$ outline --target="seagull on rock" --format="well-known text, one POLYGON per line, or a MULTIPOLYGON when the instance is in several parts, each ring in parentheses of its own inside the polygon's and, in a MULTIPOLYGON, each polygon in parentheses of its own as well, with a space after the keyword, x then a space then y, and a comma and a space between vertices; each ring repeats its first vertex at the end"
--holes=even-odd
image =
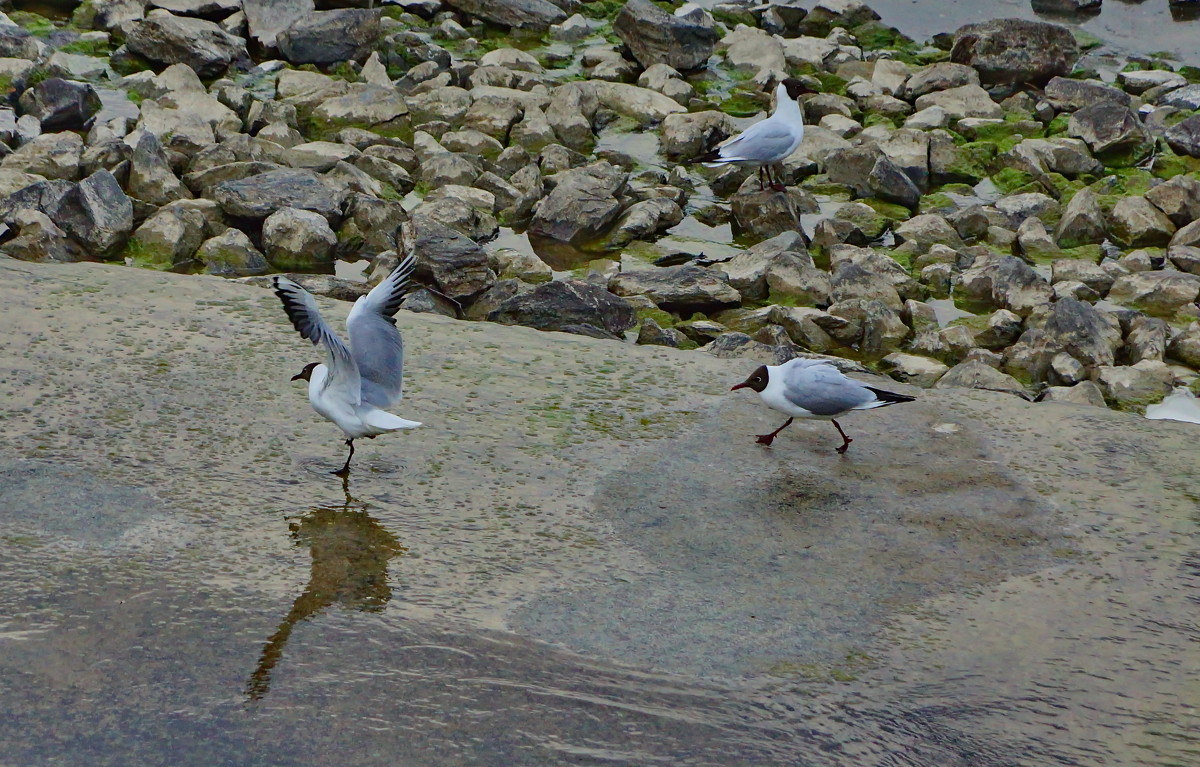
POLYGON ((846 376, 825 361, 797 358, 777 366, 760 366, 743 382, 732 387, 731 391, 746 388, 756 391, 766 405, 789 416, 786 422, 773 432, 757 436, 756 443, 770 446, 777 435, 796 418, 830 419, 844 441, 835 451, 843 455, 853 440, 846 435, 835 418, 852 411, 866 410, 913 401, 912 397, 874 388, 846 376))
POLYGON ((716 167, 725 164, 754 165, 758 166, 760 189, 765 189, 763 178, 765 172, 771 188, 776 191, 784 191, 784 185, 774 178, 772 166, 782 161, 792 154, 802 142, 804 131, 803 111, 798 100, 802 94, 814 92, 800 80, 789 78, 780 82, 775 89, 776 106, 773 113, 765 119, 753 125, 742 133, 721 143, 716 149, 687 162, 691 163, 703 163, 708 167, 716 167))
POLYGON ((310 363, 290 380, 307 380, 309 400, 315 411, 341 428, 345 435, 349 454, 342 468, 331 473, 346 477, 354 451, 354 439, 361 437, 373 438, 387 432, 418 427, 420 423, 403 419, 384 411, 402 399, 403 341, 393 317, 408 289, 408 282, 416 261, 410 255, 365 296, 359 297, 350 311, 346 322, 351 348, 322 320, 313 296, 287 277, 277 276, 274 280, 275 289, 291 322, 304 339, 326 346, 326 363, 310 363))

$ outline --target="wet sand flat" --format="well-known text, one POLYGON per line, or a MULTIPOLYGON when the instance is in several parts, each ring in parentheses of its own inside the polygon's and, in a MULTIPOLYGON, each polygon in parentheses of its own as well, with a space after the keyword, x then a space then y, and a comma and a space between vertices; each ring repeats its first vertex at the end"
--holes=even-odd
MULTIPOLYGON (((44 266, 0 259, 0 322, 9 340, 0 351, 0 690, 0 764, 512 764, 833 765, 1186 764, 1197 758, 1198 700, 1196 427, 985 392, 921 392, 919 402, 845 419, 855 444, 842 459, 828 423, 796 424, 767 451, 752 436, 779 424, 754 398, 727 392, 756 363, 405 313, 397 318, 409 346, 405 401, 395 412, 426 427, 362 444, 348 486, 325 473, 343 460, 339 432, 312 412, 293 374, 318 355, 295 335, 270 291, 224 281, 89 264, 44 266)), ((338 326, 350 305, 321 301, 338 326)))

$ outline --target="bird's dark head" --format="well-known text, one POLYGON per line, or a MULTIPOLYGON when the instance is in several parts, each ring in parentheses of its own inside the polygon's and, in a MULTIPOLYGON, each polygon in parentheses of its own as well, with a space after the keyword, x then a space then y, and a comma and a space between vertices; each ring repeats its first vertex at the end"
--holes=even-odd
POLYGON ((745 388, 749 388, 760 393, 765 389, 768 383, 769 375, 766 365, 758 367, 744 382, 731 386, 731 391, 745 388))
POLYGON ((785 88, 789 98, 796 101, 801 95, 814 93, 816 92, 803 81, 795 78, 788 78, 781 81, 780 85, 785 88))
POLYGON ((319 363, 310 363, 305 366, 301 372, 291 378, 292 381, 301 380, 310 381, 312 373, 319 363))

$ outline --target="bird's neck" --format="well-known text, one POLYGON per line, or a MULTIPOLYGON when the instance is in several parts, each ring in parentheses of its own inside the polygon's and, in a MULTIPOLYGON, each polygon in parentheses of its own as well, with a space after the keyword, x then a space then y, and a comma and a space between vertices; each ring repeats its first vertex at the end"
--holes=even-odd
POLYGON ((785 92, 782 97, 777 99, 777 102, 773 116, 783 117, 798 120, 803 124, 803 115, 798 101, 791 99, 785 92))

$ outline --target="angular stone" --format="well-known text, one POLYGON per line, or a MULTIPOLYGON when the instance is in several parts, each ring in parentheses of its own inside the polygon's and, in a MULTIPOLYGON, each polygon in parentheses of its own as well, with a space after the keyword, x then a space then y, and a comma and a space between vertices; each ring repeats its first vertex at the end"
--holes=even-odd
POLYGON ((340 221, 342 206, 349 192, 336 190, 315 173, 305 170, 278 170, 257 174, 244 179, 220 183, 212 190, 212 197, 228 215, 236 218, 263 219, 280 209, 287 207, 309 210, 321 214, 334 226, 340 221))
POLYGON ((153 205, 161 206, 180 199, 189 199, 193 195, 174 174, 161 144, 154 134, 145 132, 138 140, 131 157, 126 190, 131 197, 153 205))
POLYGON ((1184 227, 1200 218, 1200 180, 1188 176, 1180 175, 1151 188, 1144 196, 1167 216, 1176 227, 1184 227))
POLYGON ((1099 244, 1107 238, 1107 225, 1097 197, 1089 188, 1084 188, 1074 195, 1064 211, 1055 231, 1055 238, 1058 245, 1064 248, 1072 248, 1087 244, 1099 244))
POLYGON ((17 234, 3 243, 3 255, 20 260, 34 262, 55 262, 66 263, 87 260, 89 255, 44 213, 36 209, 19 208, 6 217, 6 224, 17 234))
POLYGON ((166 65, 178 63, 188 64, 201 78, 219 77, 232 65, 247 62, 249 57, 243 40, 227 33, 214 23, 206 20, 175 16, 167 11, 159 9, 150 11, 145 18, 126 22, 122 26, 125 36, 125 43, 129 50, 151 61, 166 65))
POLYGON ((448 4, 461 11, 494 24, 510 27, 543 31, 548 30, 551 25, 558 24, 566 20, 567 14, 562 9, 546 0, 451 0, 448 4))
POLYGON ((919 111, 933 107, 941 107, 952 119, 975 118, 998 118, 1004 116, 1001 107, 993 101, 987 91, 978 85, 966 85, 955 88, 931 92, 916 99, 915 106, 919 111))
POLYGON ((999 391, 1009 391, 1025 394, 1025 387, 1021 382, 1009 375, 1002 372, 979 360, 969 360, 958 364, 945 373, 934 385, 936 389, 959 388, 969 388, 999 391))
POLYGON ((625 187, 627 173, 602 161, 585 167, 559 174, 555 188, 539 205, 528 230, 533 234, 564 242, 582 242, 600 236, 615 220, 621 211, 621 203, 617 197, 625 187))
POLYGON ((614 276, 608 283, 608 290, 619 296, 645 295, 664 311, 675 312, 687 317, 695 312, 710 313, 740 305, 742 297, 726 280, 721 272, 692 265, 683 265, 622 272, 614 276))
POLYGON ((274 268, 285 271, 294 270, 309 271, 331 266, 333 259, 333 249, 337 242, 337 238, 324 217, 314 212, 292 208, 282 208, 266 218, 263 225, 262 240, 266 257, 274 268))
POLYGON ((1073 113, 1068 124, 1068 135, 1083 139, 1095 155, 1107 164, 1115 164, 1123 167, 1135 165, 1147 157, 1154 147, 1154 140, 1146 130, 1137 114, 1126 106, 1112 102, 1101 102, 1083 108, 1073 113))
POLYGON ((624 332, 636 325, 637 315, 629 302, 595 285, 577 280, 562 280, 547 282, 506 301, 488 315, 488 320, 505 324, 519 324, 543 330, 553 330, 604 338, 621 338, 624 332))
POLYGON ((1072 386, 1054 386, 1047 388, 1041 396, 1039 401, 1102 407, 1106 406, 1103 394, 1098 386, 1090 380, 1078 383, 1072 386))
POLYGON ((141 259, 155 265, 166 267, 183 264, 193 257, 205 238, 205 218, 200 212, 177 205, 169 205, 161 208, 134 231, 130 241, 130 251, 136 254, 135 259, 141 259))
POLYGON ((977 70, 983 83, 990 84, 1028 83, 1041 84, 1055 76, 1069 74, 1079 56, 1079 49, 1071 30, 1058 25, 1012 18, 1004 18, 964 26, 955 32, 950 61, 971 66, 977 70))
POLYGON ((1165 132, 1164 138, 1172 150, 1177 154, 1200 158, 1200 115, 1195 115, 1176 124, 1165 132))
POLYGON ((112 174, 106 170, 99 170, 73 187, 62 196, 48 213, 54 221, 93 256, 103 258, 114 255, 125 243, 133 227, 133 206, 112 174))
POLYGON ((1108 295, 1109 300, 1156 316, 1171 317, 1181 308, 1195 303, 1200 293, 1200 277, 1175 271, 1145 271, 1120 276, 1113 284, 1108 295))
POLYGON ((315 11, 304 16, 278 34, 276 43, 282 55, 291 63, 333 64, 341 61, 358 60, 365 57, 376 47, 381 35, 379 12, 370 9, 352 8, 344 8, 336 10, 315 11))
POLYGON ((1173 376, 1169 368, 1162 362, 1145 360, 1131 366, 1109 366, 1097 368, 1092 374, 1092 379, 1099 387, 1106 401, 1114 407, 1129 410, 1138 410, 1159 401, 1171 391, 1173 376))
POLYGON ((1105 102, 1111 102, 1127 106, 1131 103, 1130 96, 1121 90, 1105 84, 1098 80, 1079 80, 1062 77, 1053 77, 1045 87, 1045 95, 1050 104, 1060 111, 1075 111, 1090 105, 1105 102))
POLYGON ((42 129, 46 131, 59 130, 80 130, 101 109, 100 97, 90 84, 65 80, 56 77, 44 80, 20 95, 20 104, 23 111, 39 119, 42 129))
POLYGON ((1144 197, 1126 197, 1117 202, 1109 216, 1109 231, 1116 242, 1130 248, 1163 246, 1167 244, 1176 230, 1175 226, 1165 214, 1144 197))
POLYGON ((662 63, 680 71, 685 71, 703 67, 713 52, 718 39, 716 24, 708 13, 699 9, 681 16, 669 14, 649 0, 629 0, 613 21, 613 31, 631 50, 635 59, 644 67, 662 63))
POLYGON ((82 138, 76 133, 64 131, 57 133, 42 134, 22 145, 15 151, 0 160, 0 167, 52 179, 75 180, 79 175, 83 142, 82 138))
POLYGON ((879 364, 880 369, 895 380, 923 388, 930 388, 950 369, 947 365, 937 360, 922 356, 897 352, 893 352, 882 359, 879 364))
POLYGON ((915 209, 920 201, 920 191, 908 176, 903 173, 882 151, 872 146, 834 151, 825 157, 822 165, 831 182, 848 185, 859 197, 874 197, 915 209))
POLYGON ((956 279, 957 286, 967 298, 986 302, 995 307, 1008 309, 1021 316, 1026 316, 1036 308, 1049 302, 1052 292, 1050 285, 1026 263, 1012 256, 988 256, 979 258, 956 279))
POLYGON ((819 207, 814 197, 806 191, 791 186, 783 192, 759 191, 757 180, 753 177, 747 179, 730 201, 734 230, 748 241, 752 242, 770 238, 785 232, 802 232, 800 215, 818 213, 819 207))
POLYGON ((406 255, 414 255, 417 260, 415 275, 418 280, 436 287, 442 294, 461 303, 467 303, 496 283, 496 276, 489 266, 486 252, 473 240, 445 224, 424 216, 415 216, 401 226, 400 249, 406 255))

